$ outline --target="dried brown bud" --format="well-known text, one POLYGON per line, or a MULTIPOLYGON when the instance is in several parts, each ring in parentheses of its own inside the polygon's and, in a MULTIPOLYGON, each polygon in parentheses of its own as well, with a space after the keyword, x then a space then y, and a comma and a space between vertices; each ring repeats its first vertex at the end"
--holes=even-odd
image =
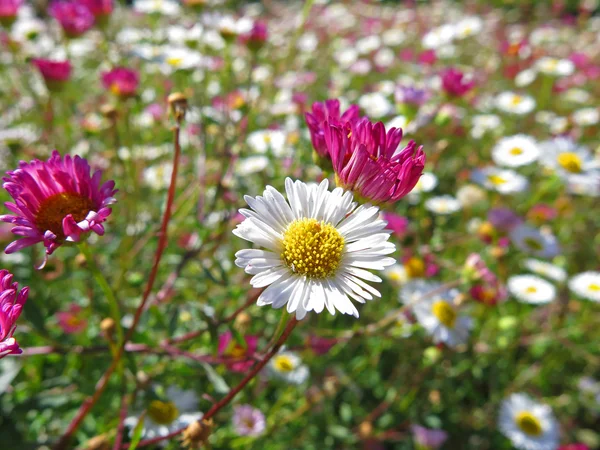
POLYGON ((186 95, 180 92, 176 92, 168 95, 168 102, 170 107, 170 111, 178 122, 185 118, 185 113, 187 109, 188 105, 188 101, 186 95))
POLYGON ((247 330, 251 322, 251 316, 247 313, 243 311, 237 315, 234 321, 234 328, 241 333, 244 334, 247 330))
POLYGON ((111 318, 106 318, 102 320, 100 324, 100 328, 104 335, 107 340, 112 340, 113 335, 115 330, 115 321, 111 318))
POLYGON ((93 437, 86 442, 84 446, 84 450, 110 450, 110 442, 105 434, 93 437))
POLYGON ((110 104, 105 104, 100 107, 100 111, 103 116, 108 119, 112 121, 116 120, 118 116, 118 112, 115 106, 110 104))
POLYGON ((432 404, 437 405, 440 403, 441 399, 440 391, 438 390, 431 390, 429 394, 429 399, 432 404))
POLYGON ((151 380, 148 374, 141 370, 136 373, 136 380, 137 384, 140 389, 145 389, 149 384, 151 380))
POLYGON ((209 420, 203 419, 200 421, 196 421, 191 424, 183 431, 182 442, 184 447, 195 449, 201 448, 207 441, 211 433, 214 426, 214 422, 212 418, 208 419, 209 420))
POLYGON ((365 439, 371 436, 373 432, 373 426, 371 422, 369 421, 364 421, 358 425, 358 434, 361 439, 365 439))
POLYGON ((315 386, 311 386, 307 391, 306 393, 307 401, 312 404, 315 404, 320 402, 323 400, 324 396, 323 392, 317 387, 315 386))

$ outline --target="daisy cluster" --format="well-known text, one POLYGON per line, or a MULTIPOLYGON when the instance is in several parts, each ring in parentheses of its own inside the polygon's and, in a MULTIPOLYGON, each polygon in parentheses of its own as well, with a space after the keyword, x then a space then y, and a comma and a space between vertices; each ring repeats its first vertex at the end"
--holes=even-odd
POLYGON ((496 2, 374 2, 310 1, 228 2, 224 0, 0 0, 0 157, 3 204, 0 233, 0 438, 10 448, 98 449, 115 448, 294 448, 587 450, 600 447, 600 356, 596 344, 600 338, 600 6, 597 1, 496 2))

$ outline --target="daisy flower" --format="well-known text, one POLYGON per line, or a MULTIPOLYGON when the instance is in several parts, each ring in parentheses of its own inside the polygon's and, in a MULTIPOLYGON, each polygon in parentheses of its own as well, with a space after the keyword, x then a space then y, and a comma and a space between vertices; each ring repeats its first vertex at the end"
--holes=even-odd
POLYGON ((515 393, 503 401, 500 409, 499 424, 500 431, 511 441, 514 447, 521 450, 556 450, 559 444, 559 427, 550 407, 536 402, 525 394, 515 393))
POLYGON ((538 159, 540 152, 536 142, 532 137, 521 134, 503 138, 496 144, 492 150, 492 158, 495 163, 501 166, 510 167, 518 167, 530 164, 538 159))
POLYGON ((471 175, 471 180, 488 189, 496 191, 502 194, 510 194, 522 192, 527 189, 528 181, 525 177, 510 169, 503 169, 496 167, 488 167, 474 170, 471 175))
POLYGON ((173 16, 178 14, 180 10, 180 5, 176 2, 172 0, 135 0, 133 7, 136 11, 143 13, 150 14, 160 14, 164 15, 173 16))
MULTIPOLYGON (((166 390, 163 400, 155 399, 150 401, 145 407, 146 414, 144 420, 141 433, 142 439, 150 439, 165 436, 175 431, 185 428, 192 423, 201 419, 203 414, 197 410, 198 398, 193 390, 182 390, 176 387, 172 386, 166 390)), ((140 419, 140 415, 134 415, 126 418, 124 422, 125 426, 130 427, 130 437, 140 419)))
POLYGON ((569 281, 569 287, 572 292, 581 297, 592 301, 600 303, 600 272, 588 271, 573 276, 569 281))
POLYGON ((538 71, 547 75, 559 77, 564 77, 572 74, 575 70, 575 66, 571 60, 565 59, 561 59, 550 57, 543 57, 535 62, 535 66, 538 71))
POLYGON ((530 271, 547 278, 560 283, 564 282, 567 278, 567 274, 565 270, 560 267, 550 263, 543 261, 531 258, 527 259, 523 262, 524 267, 530 271))
POLYGON ((540 160, 541 164, 556 171, 557 175, 564 179, 569 180, 571 176, 584 173, 590 170, 598 169, 600 165, 590 150, 586 147, 579 145, 569 138, 563 137, 557 137, 539 144, 541 155, 540 160))
POLYGON ((532 275, 517 275, 509 278, 507 284, 509 292, 521 302, 532 304, 543 304, 548 303, 554 300, 556 296, 556 288, 550 283, 542 278, 532 275))
POLYGON ((455 24, 456 39, 463 39, 479 34, 482 30, 484 25, 483 21, 480 17, 474 16, 467 16, 455 24))
POLYGON ((16 328, 16 322, 28 297, 29 291, 29 287, 24 287, 19 293, 18 283, 12 281, 13 275, 5 269, 0 270, 0 359, 9 354, 20 354, 22 351, 19 346, 13 335, 16 328))
POLYGON ((296 353, 288 351, 282 349, 282 350, 269 361, 266 368, 270 377, 278 379, 290 384, 294 384, 298 385, 303 383, 309 376, 309 370, 307 366, 303 364, 300 358, 296 353))
POLYGON ((600 120, 600 112, 597 108, 593 107, 589 107, 580 109, 572 113, 572 119, 574 123, 582 127, 596 125, 600 120))
POLYGON ((430 198, 425 203, 425 208, 431 212, 438 215, 448 215, 456 212, 461 209, 461 203, 455 198, 449 195, 443 195, 430 198))
POLYGON ((253 276, 251 283, 253 287, 266 287, 256 302, 260 306, 270 304, 276 309, 287 305, 287 312, 296 312, 296 318, 300 320, 310 311, 321 312, 326 309, 333 315, 337 311, 358 317, 358 312, 350 299, 363 303, 381 294, 364 281, 381 282, 380 278, 364 269, 381 270, 395 263, 395 259, 384 256, 395 251, 395 246, 388 241, 390 230, 385 229, 387 223, 379 218, 379 208, 369 205, 364 205, 357 208, 351 193, 338 188, 330 192, 326 178, 319 184, 308 185, 288 178, 285 182, 287 201, 274 187, 268 186, 262 196, 244 198, 252 210, 244 209, 239 210, 246 219, 232 232, 238 237, 257 244, 266 250, 247 249, 236 252, 235 264, 253 276))
POLYGON ((233 426, 237 434, 243 436, 259 436, 266 430, 266 422, 264 414, 258 409, 254 408, 250 405, 239 405, 234 407, 234 413, 232 419, 233 426))
POLYGON ((4 204, 13 214, 0 216, 0 220, 14 224, 12 233, 24 237, 6 246, 5 253, 10 254, 42 241, 47 251, 41 269, 45 264, 48 256, 66 241, 78 242, 82 236, 93 231, 100 236, 104 234, 103 223, 111 213, 110 205, 116 201, 113 196, 116 192, 113 180, 101 184, 102 173, 98 170, 91 175, 88 161, 78 156, 72 157, 68 155, 63 157, 55 150, 47 161, 34 160, 30 163, 21 162, 18 169, 6 173, 3 186, 14 199, 14 203, 8 202, 4 204))
POLYGON ((499 94, 496 98, 496 107, 504 112, 519 115, 527 114, 533 111, 536 105, 533 97, 525 95, 520 95, 507 91, 499 94))
POLYGON ((552 258, 560 252, 559 244, 555 236, 548 232, 542 232, 539 230, 524 224, 521 224, 510 230, 509 235, 512 242, 516 246, 521 250, 534 256, 540 258, 552 258))

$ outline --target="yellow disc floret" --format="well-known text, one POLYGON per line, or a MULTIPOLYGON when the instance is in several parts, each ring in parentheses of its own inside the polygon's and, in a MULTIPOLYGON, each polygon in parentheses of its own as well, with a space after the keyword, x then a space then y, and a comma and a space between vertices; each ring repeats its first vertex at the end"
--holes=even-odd
POLYGON ((314 219, 305 218, 296 220, 289 225, 283 235, 281 256, 284 263, 295 273, 303 275, 309 278, 323 279, 334 275, 339 267, 344 249, 344 239, 333 225, 314 219))
POLYGON ((179 412, 177 408, 173 402, 165 402, 158 400, 153 400, 149 405, 147 409, 147 413, 154 422, 158 424, 165 425, 171 424, 179 416, 179 412))
POLYGON ((575 153, 569 152, 565 152, 558 155, 557 160, 560 166, 561 166, 567 171, 571 173, 578 173, 582 172, 582 161, 580 157, 575 153))
POLYGON ((432 312, 437 319, 444 325, 449 328, 454 328, 456 322, 457 316, 456 310, 448 303, 444 301, 440 300, 433 303, 432 308, 432 312))
POLYGON ((526 412, 521 412, 516 416, 515 421, 518 427, 525 433, 531 436, 540 436, 543 430, 540 421, 532 413, 526 412))
POLYGON ((288 356, 284 355, 279 355, 274 358, 273 363, 276 370, 280 372, 291 372, 295 366, 292 360, 288 356))

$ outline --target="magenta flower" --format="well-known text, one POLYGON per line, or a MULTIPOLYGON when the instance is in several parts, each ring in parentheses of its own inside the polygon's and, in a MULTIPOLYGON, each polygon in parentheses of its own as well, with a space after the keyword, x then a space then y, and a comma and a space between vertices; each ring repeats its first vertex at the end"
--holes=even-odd
POLYGON ((102 20, 108 17, 112 12, 114 8, 114 0, 80 0, 80 3, 84 4, 98 21, 98 19, 102 20))
POLYGON ((442 87, 449 96, 458 97, 462 97, 475 86, 474 80, 467 81, 464 72, 454 68, 449 68, 441 73, 442 83, 442 87))
POLYGON ((38 69, 44 79, 46 85, 50 91, 55 91, 59 90, 63 87, 65 82, 69 80, 72 68, 70 63, 68 60, 64 61, 55 61, 38 58, 31 61, 38 69))
POLYGON ((245 436, 259 436, 266 430, 266 423, 264 414, 259 410, 249 405, 239 405, 234 407, 234 412, 232 420, 235 431, 238 435, 245 436))
POLYGON ((398 215, 394 213, 388 212, 384 212, 383 215, 387 223, 386 229, 392 230, 392 232, 397 238, 402 239, 406 234, 408 230, 409 221, 406 217, 398 215))
POLYGON ((137 71, 123 67, 117 67, 109 71, 102 73, 102 83, 104 87, 120 97, 128 98, 129 97, 134 96, 139 85, 139 75, 137 71))
POLYGON ((586 444, 580 443, 575 443, 571 444, 567 444, 559 447, 558 450, 590 450, 590 449, 586 444))
POLYGON ((17 17, 18 11, 24 0, 0 0, 0 24, 4 26, 9 27, 14 23, 17 17))
POLYGON ((219 336, 218 351, 218 355, 221 356, 229 357, 229 359, 225 364, 227 368, 234 372, 246 372, 254 363, 251 357, 256 351, 258 341, 258 337, 254 336, 244 336, 246 348, 238 344, 233 337, 232 332, 228 331, 219 336))
POLYGON ((45 265, 48 256, 66 241, 79 241, 82 235, 93 231, 99 235, 104 235, 103 223, 111 213, 110 205, 116 201, 113 195, 117 192, 114 188, 115 183, 111 180, 101 184, 102 171, 96 171, 91 176, 89 162, 78 156, 72 157, 67 154, 64 158, 55 150, 47 161, 34 160, 30 163, 21 161, 18 169, 6 173, 3 186, 14 200, 14 204, 6 201, 5 205, 14 215, 1 215, 0 220, 14 224, 12 233, 24 238, 11 242, 4 251, 9 254, 42 241, 46 249, 46 254, 40 269, 45 265))
POLYGON ((60 328, 67 334, 77 334, 86 329, 88 322, 83 316, 83 308, 76 304, 71 304, 67 311, 62 311, 55 314, 60 328))
POLYGON ((338 185, 347 189, 376 204, 397 201, 409 193, 420 179, 425 163, 425 155, 421 146, 417 147, 412 139, 401 151, 397 150, 403 135, 402 129, 391 128, 387 133, 383 123, 372 124, 368 119, 364 118, 353 122, 349 122, 342 126, 329 124, 325 128, 325 142, 331 158, 338 185))
POLYGON ((305 113, 305 119, 310 132, 312 144, 319 156, 331 159, 325 143, 325 128, 327 123, 340 126, 347 122, 353 122, 359 118, 359 107, 356 105, 352 105, 342 114, 340 114, 340 102, 336 99, 330 99, 323 102, 315 102, 312 106, 312 113, 308 112, 305 113))
POLYGON ((323 355, 329 352, 332 347, 338 343, 338 340, 334 338, 328 338, 316 336, 309 336, 307 339, 307 344, 315 354, 319 355, 323 355))
POLYGON ((60 24, 67 37, 74 38, 80 36, 93 27, 95 20, 94 16, 87 6, 83 2, 69 1, 58 1, 51 4, 49 9, 50 15, 54 17, 60 24))
POLYGON ((19 292, 17 282, 12 282, 13 275, 5 269, 0 270, 0 359, 9 354, 20 354, 22 351, 13 336, 16 326, 15 322, 20 315, 29 293, 29 288, 25 287, 19 292))
POLYGON ((445 441, 447 440, 448 436, 446 432, 442 430, 438 429, 430 429, 417 425, 412 425, 411 430, 415 441, 420 448, 428 450, 433 450, 437 449, 442 446, 445 441))
POLYGON ((253 25, 252 29, 248 32, 241 35, 240 39, 249 49, 253 51, 257 51, 261 49, 267 41, 268 37, 268 31, 266 23, 262 21, 256 21, 253 25))

